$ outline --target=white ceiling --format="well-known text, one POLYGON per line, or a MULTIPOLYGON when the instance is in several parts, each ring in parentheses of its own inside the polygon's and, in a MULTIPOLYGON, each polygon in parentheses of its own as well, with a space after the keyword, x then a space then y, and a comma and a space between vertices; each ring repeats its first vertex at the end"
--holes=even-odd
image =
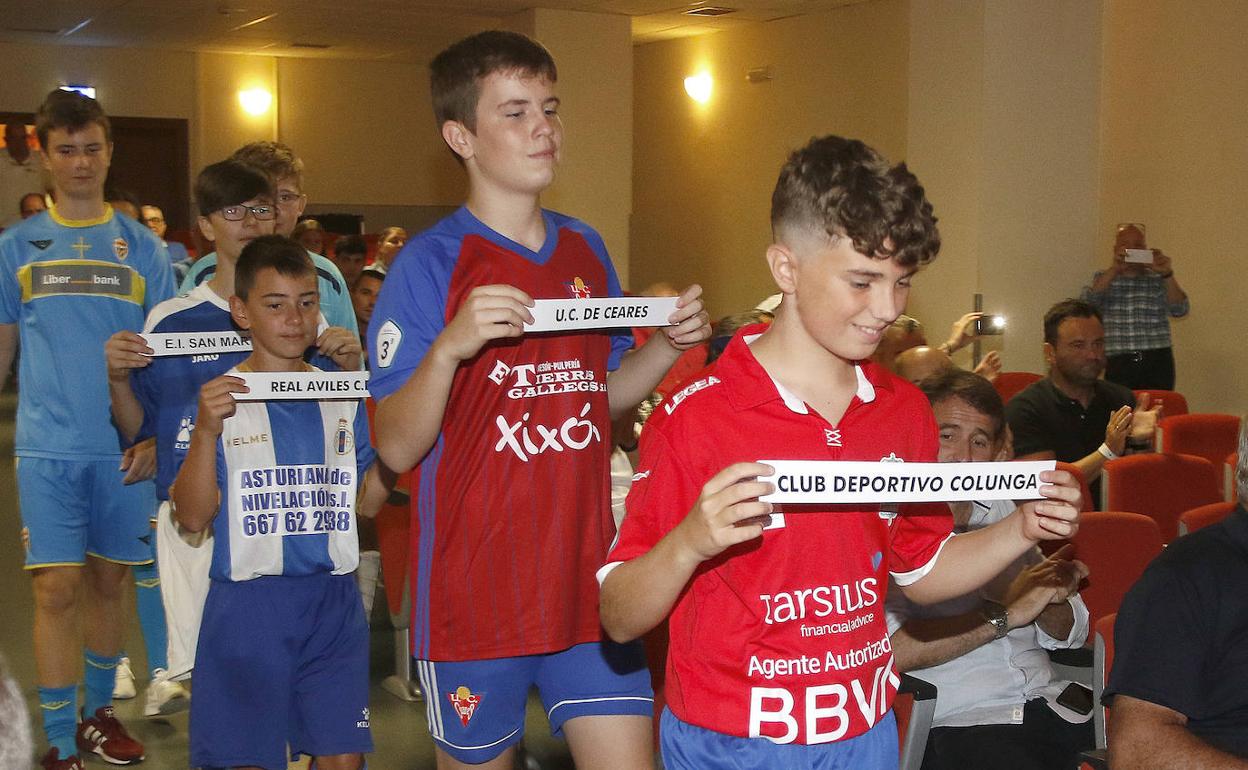
MULTIPOLYGON (((3 0, 0 12, 0 42, 158 48, 196 51, 361 59, 427 60, 445 45, 471 33, 496 26, 506 17, 534 6, 534 0, 118 0, 3 0)), ((677 0, 539 0, 541 8, 630 16, 635 44, 699 34, 870 1, 866 0, 713 0, 681 3, 677 0), (736 9, 734 13, 717 17, 688 16, 685 11, 708 4, 736 9)))

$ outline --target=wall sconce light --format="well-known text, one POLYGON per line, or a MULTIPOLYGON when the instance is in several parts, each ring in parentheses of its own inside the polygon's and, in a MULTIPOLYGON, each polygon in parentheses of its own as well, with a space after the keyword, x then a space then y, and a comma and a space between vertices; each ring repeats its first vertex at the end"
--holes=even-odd
POLYGON ((272 103, 272 93, 265 88, 257 87, 239 91, 238 96, 239 102, 244 111, 252 115, 261 115, 268 111, 272 103))
POLYGON ((704 104, 709 101, 712 93, 713 85, 713 79, 709 72, 705 71, 685 78, 684 83, 685 90, 689 97, 700 103, 704 104))

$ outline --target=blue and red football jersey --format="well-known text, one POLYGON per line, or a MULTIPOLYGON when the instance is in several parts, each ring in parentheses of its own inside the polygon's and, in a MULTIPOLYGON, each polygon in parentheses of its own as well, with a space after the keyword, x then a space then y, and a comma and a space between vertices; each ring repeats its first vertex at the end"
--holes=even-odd
MULTIPOLYGON (((547 333, 491 342, 456 372, 437 442, 413 474, 413 655, 430 660, 467 660, 543 653, 601 639, 595 571, 603 560, 615 531, 610 512, 609 473, 610 435, 606 378, 632 343, 627 328, 616 332, 547 333)), ((600 237, 582 222, 545 211, 546 242, 537 253, 500 235, 463 208, 406 244, 384 285, 369 327, 370 350, 375 360, 370 390, 379 401, 403 386, 473 287, 509 283, 537 299, 620 296, 620 286, 600 237)))

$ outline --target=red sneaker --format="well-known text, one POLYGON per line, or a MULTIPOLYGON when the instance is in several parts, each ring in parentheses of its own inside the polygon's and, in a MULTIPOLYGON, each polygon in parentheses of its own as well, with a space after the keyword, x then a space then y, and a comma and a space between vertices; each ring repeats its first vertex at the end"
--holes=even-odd
POLYGON ((59 750, 53 746, 44 756, 40 761, 40 765, 43 770, 84 770, 84 766, 81 759, 76 755, 63 759, 59 759, 59 750))
POLYGON ((120 722, 115 718, 113 706, 104 706, 97 710, 93 717, 86 718, 78 725, 76 740, 79 751, 85 753, 94 753, 107 762, 119 765, 127 765, 139 762, 145 758, 144 749, 141 743, 130 737, 120 722))

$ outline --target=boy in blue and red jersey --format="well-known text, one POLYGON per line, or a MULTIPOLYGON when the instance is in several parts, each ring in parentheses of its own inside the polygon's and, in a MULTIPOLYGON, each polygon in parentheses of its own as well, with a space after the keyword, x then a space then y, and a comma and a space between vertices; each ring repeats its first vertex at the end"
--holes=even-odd
POLYGON ((667 705, 661 720, 661 748, 667 770, 764 767, 797 770, 884 770, 898 767, 897 731, 890 710, 898 683, 882 606, 889 575, 915 602, 930 603, 977 589, 1039 540, 1068 537, 1077 525, 1079 491, 1069 473, 1042 473, 1044 501, 1028 503, 992 527, 951 538, 952 519, 945 503, 907 504, 896 513, 869 506, 809 504, 778 515, 760 497, 773 491, 763 459, 935 462, 938 428, 925 398, 915 387, 868 361, 886 329, 903 312, 913 276, 940 248, 934 215, 921 186, 904 165, 892 166, 863 143, 829 135, 792 154, 780 175, 772 200, 773 243, 765 256, 783 297, 773 324, 744 327, 713 366, 655 410, 642 437, 641 456, 618 541, 601 571, 603 626, 614 640, 636 639, 670 616, 667 705))
POLYGON ((641 648, 602 640, 594 573, 614 534, 609 491, 610 422, 646 397, 682 351, 707 339, 709 330, 696 285, 683 292, 668 327, 632 354, 630 331, 522 335, 533 298, 619 297, 621 289, 601 238, 586 224, 540 207, 540 194, 553 180, 562 142, 554 61, 540 44, 515 33, 487 32, 460 41, 436 57, 431 66, 434 108, 443 138, 468 173, 467 205, 408 243, 395 261, 371 318, 370 335, 379 455, 395 471, 419 465, 414 507, 412 643, 441 767, 510 767, 513 747, 522 735, 527 692, 536 683, 556 734, 565 734, 578 767, 650 767, 652 696, 641 648))

